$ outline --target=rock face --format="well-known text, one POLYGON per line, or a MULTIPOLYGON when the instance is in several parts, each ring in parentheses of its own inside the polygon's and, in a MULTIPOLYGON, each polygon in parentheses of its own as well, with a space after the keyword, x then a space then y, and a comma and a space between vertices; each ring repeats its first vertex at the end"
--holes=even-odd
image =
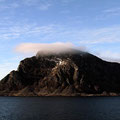
POLYGON ((111 96, 120 94, 120 64, 107 62, 100 59, 95 56, 88 53, 78 51, 76 52, 71 52, 53 55, 44 55, 39 56, 39 55, 29 58, 27 58, 20 62, 20 64, 17 71, 13 71, 0 81, 0 95, 3 96, 88 96, 92 95, 94 96, 109 95, 111 96))

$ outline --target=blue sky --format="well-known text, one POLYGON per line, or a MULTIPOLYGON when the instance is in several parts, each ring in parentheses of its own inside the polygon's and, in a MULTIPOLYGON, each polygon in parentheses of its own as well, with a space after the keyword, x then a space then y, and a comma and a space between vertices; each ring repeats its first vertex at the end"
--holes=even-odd
MULTIPOLYGON (((0 79, 2 78, 13 69, 17 69, 19 63, 23 58, 31 56, 35 54, 20 54, 17 50, 16 52, 16 47, 22 44, 32 43, 34 47, 33 43, 37 44, 44 43, 53 43, 60 42, 64 43, 69 42, 76 46, 81 46, 85 48, 90 52, 104 59, 112 61, 120 61, 120 0, 0 0, 0 79)), ((23 52, 21 49, 21 53, 23 52)))

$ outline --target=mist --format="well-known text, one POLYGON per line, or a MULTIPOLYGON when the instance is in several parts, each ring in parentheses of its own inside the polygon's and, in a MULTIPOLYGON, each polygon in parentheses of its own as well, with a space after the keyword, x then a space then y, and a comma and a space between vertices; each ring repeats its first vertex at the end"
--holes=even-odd
POLYGON ((45 55, 58 54, 62 53, 71 52, 75 50, 85 51, 85 47, 76 47, 74 44, 70 43, 66 43, 59 42, 55 43, 24 43, 17 46, 15 50, 17 50, 15 51, 23 54, 36 54, 37 52, 37 55, 45 55))

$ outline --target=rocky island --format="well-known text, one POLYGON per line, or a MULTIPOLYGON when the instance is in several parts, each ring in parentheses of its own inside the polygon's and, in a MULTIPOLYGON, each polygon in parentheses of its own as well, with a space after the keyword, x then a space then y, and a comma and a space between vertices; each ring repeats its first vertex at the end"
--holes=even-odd
POLYGON ((7 76, 0 81, 0 96, 113 96, 120 95, 120 64, 118 63, 113 63, 104 61, 101 59, 91 54, 86 52, 77 51, 73 51, 71 52, 67 52, 59 54, 55 54, 43 55, 37 54, 37 55, 30 58, 27 58, 21 61, 19 66, 17 70, 15 71, 10 72, 7 76))

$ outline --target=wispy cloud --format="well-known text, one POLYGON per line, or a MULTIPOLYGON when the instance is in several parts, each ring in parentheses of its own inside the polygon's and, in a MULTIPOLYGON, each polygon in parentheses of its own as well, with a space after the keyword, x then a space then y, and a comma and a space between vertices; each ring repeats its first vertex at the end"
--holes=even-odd
POLYGON ((41 0, 24 0, 22 1, 24 5, 30 6, 34 6, 38 9, 43 11, 47 10, 51 7, 53 2, 52 2, 48 0, 49 1, 41 0))
POLYGON ((22 3, 25 5, 29 6, 33 6, 38 4, 38 0, 22 0, 22 3))
POLYGON ((19 7, 19 4, 17 3, 12 3, 8 4, 0 4, 0 11, 11 9, 14 9, 19 7))
POLYGON ((120 42, 120 34, 119 36, 120 32, 119 33, 120 29, 120 26, 111 26, 113 27, 109 27, 94 29, 82 31, 84 32, 81 34, 86 34, 86 36, 89 36, 87 37, 85 37, 85 39, 80 41, 80 43, 93 44, 108 43, 113 43, 120 42), (89 39, 87 38, 89 37, 89 39))
POLYGON ((10 59, 10 58, 6 60, 5 58, 2 62, 2 58, 1 60, 0 67, 0 80, 8 74, 13 70, 17 70, 17 68, 21 59, 22 58, 20 58, 16 56, 15 58, 10 59))
POLYGON ((109 18, 115 16, 120 16, 120 7, 117 8, 107 9, 103 11, 104 18, 109 18))
POLYGON ((1 27, 0 30, 0 40, 9 40, 18 39, 25 36, 26 38, 26 39, 32 36, 34 39, 39 38, 39 40, 46 41, 52 41, 50 42, 58 41, 62 41, 66 42, 68 41, 72 42, 76 44, 94 44, 111 43, 120 43, 120 26, 114 26, 102 28, 90 29, 86 29, 72 28, 68 26, 60 25, 56 25, 52 24, 50 25, 42 26, 35 24, 19 24, 15 25, 7 27, 1 27))
POLYGON ((120 7, 115 7, 117 8, 112 8, 103 10, 102 9, 101 14, 97 15, 96 19, 99 20, 105 20, 111 18, 111 17, 120 16, 120 7))
POLYGON ((47 10, 53 5, 49 3, 43 3, 39 5, 38 9, 43 10, 47 10))
POLYGON ((117 15, 119 13, 120 15, 120 7, 116 8, 115 8, 103 10, 104 13, 108 13, 113 15, 117 15))
POLYGON ((4 78, 2 77, 4 77, 12 70, 11 65, 12 67, 12 63, 3 63, 5 64, 0 64, 0 80, 4 78))
POLYGON ((36 35, 34 36, 39 35, 48 35, 52 33, 54 33, 54 29, 56 29, 52 26, 54 25, 43 26, 39 26, 32 24, 34 25, 28 25, 24 24, 26 25, 17 25, 6 27, 0 28, 0 39, 3 40, 9 40, 18 38, 22 36, 26 36, 27 37, 32 36, 36 35))
POLYGON ((60 0, 64 3, 62 4, 66 4, 77 1, 75 0, 60 0))
POLYGON ((119 62, 120 64, 120 52, 118 51, 114 52, 109 50, 105 51, 104 49, 104 51, 100 51, 96 54, 95 52, 95 56, 96 55, 104 60, 112 62, 119 62))

